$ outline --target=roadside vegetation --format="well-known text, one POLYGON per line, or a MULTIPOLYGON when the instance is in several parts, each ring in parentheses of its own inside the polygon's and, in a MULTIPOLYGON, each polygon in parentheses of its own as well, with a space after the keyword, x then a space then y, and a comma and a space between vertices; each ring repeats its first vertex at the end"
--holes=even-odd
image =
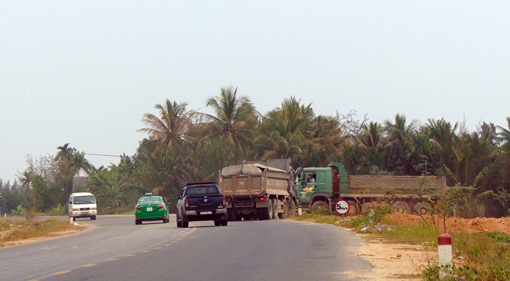
MULTIPOLYGON (((338 108, 346 114, 324 115, 312 103, 306 104, 292 95, 267 112, 259 112, 249 98, 232 86, 225 86, 203 101, 208 113, 190 109, 185 101, 162 100, 140 117, 139 132, 143 134, 133 155, 120 155, 107 167, 95 167, 87 160, 90 154, 68 144, 55 144, 56 150, 53 155, 34 156, 26 155, 27 166, 14 183, 0 180, 0 190, 3 196, 0 205, 1 213, 10 213, 19 206, 44 213, 65 208, 70 193, 81 190, 73 187, 73 176, 82 169, 89 177, 84 190, 91 191, 97 197, 99 214, 116 214, 132 210, 139 196, 149 191, 165 197, 173 209, 175 198, 186 182, 217 181, 220 168, 249 160, 290 158, 292 167, 324 167, 333 162, 342 162, 351 175, 407 175, 414 176, 429 175, 446 177, 448 186, 469 186, 473 188, 467 199, 471 217, 478 216, 499 217, 507 215, 510 199, 510 116, 505 125, 482 121, 473 131, 468 131, 462 122, 452 122, 443 119, 409 120, 401 113, 379 122, 369 120, 367 115, 358 116, 356 112, 338 108)), ((111 157, 114 151, 109 151, 107 156, 111 157)))
MULTIPOLYGON (((292 216, 292 220, 331 224, 349 229, 357 233, 367 234, 371 238, 379 238, 387 243, 403 243, 422 246, 430 250, 437 251, 437 237, 444 232, 440 229, 443 223, 443 218, 436 216, 437 215, 418 218, 412 223, 404 222, 397 217, 389 216, 389 208, 378 208, 370 215, 367 211, 362 216, 341 218, 330 210, 322 209, 312 212, 306 212, 301 216, 292 216)), ((452 239, 453 257, 454 267, 447 269, 452 273, 440 280, 475 280, 484 281, 488 280, 499 281, 505 281, 510 280, 510 234, 496 231, 474 233, 458 232, 451 234, 452 239)), ((439 280, 439 271, 438 260, 429 260, 428 266, 421 268, 420 279, 430 281, 439 280)), ((456 218, 448 218, 452 221, 456 218)))
POLYGON ((20 220, 2 219, 0 222, 0 247, 15 245, 20 243, 39 239, 41 238, 54 237, 83 230, 84 226, 79 226, 71 224, 67 221, 57 220, 53 219, 47 220, 20 220))

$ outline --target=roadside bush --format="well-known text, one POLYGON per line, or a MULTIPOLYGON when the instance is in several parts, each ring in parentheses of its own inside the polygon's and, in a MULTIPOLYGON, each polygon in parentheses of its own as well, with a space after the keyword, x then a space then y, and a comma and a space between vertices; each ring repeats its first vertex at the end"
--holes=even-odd
MULTIPOLYGON (((452 236, 452 244, 454 253, 454 265, 451 271, 451 275, 441 280, 484 280, 505 281, 510 280, 510 246, 510 235, 499 232, 481 232, 472 234, 465 233, 452 236)), ((439 268, 437 264, 428 264, 430 265, 422 270, 426 280, 439 280, 438 275, 439 268)))
POLYGON ((36 219, 37 217, 37 213, 35 209, 33 208, 29 208, 27 209, 22 206, 23 205, 18 205, 16 209, 17 210, 12 210, 12 214, 24 217, 28 221, 32 221, 36 219))
POLYGON ((68 211, 67 208, 67 206, 63 206, 60 204, 56 205, 58 206, 52 207, 50 211, 48 211, 48 215, 53 216, 59 216, 66 215, 68 211))

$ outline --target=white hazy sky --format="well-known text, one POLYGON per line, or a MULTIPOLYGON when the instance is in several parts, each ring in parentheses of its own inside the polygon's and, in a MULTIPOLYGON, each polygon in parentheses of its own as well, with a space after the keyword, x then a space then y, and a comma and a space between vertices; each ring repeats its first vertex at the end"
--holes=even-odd
MULTIPOLYGON (((248 96, 262 114, 280 106, 283 99, 294 96, 312 107, 317 115, 345 114, 354 109, 361 120, 366 113, 369 121, 380 122, 393 118, 398 113, 426 124, 427 119, 444 119, 453 123, 466 121, 467 129, 473 132, 480 122, 490 122, 505 127, 509 115, 510 63, 510 1, 188 1, 0 1, 0 179, 12 181, 27 167, 25 156, 56 155, 58 146, 68 143, 80 151, 97 154, 132 155, 145 135, 135 131, 145 125, 141 122, 144 112, 157 113, 153 106, 168 99, 188 103, 188 109, 209 112, 205 105, 206 98, 218 95, 221 86, 237 85, 239 94, 248 96)), ((85 155, 95 166, 117 164, 118 158, 85 155)))

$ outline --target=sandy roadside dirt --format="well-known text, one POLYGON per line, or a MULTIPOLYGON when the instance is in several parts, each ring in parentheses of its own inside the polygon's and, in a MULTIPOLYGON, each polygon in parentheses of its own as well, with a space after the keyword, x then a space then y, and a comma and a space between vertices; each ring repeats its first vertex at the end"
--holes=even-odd
MULTIPOLYGON (((362 275, 354 274, 351 276, 359 280, 371 280, 384 281, 407 280, 418 281, 423 268, 430 262, 437 262, 437 248, 420 245, 396 244, 387 244, 382 239, 378 239, 366 234, 356 234, 364 239, 365 243, 361 247, 357 249, 357 254, 372 263, 373 268, 371 272, 362 275)), ((498 219, 490 218, 477 218, 473 219, 449 218, 447 221, 447 234, 462 233, 470 233, 488 231, 497 231, 510 234, 510 218, 502 218, 498 219)), ((402 214, 393 214, 388 217, 393 221, 395 225, 406 225, 419 223, 422 219, 417 216, 402 214)))

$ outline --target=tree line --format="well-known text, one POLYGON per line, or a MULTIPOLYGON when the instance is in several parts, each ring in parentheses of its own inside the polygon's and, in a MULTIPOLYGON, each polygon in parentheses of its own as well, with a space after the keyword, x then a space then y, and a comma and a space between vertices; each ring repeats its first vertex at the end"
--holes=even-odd
POLYGON ((499 217, 509 215, 510 189, 510 116, 506 127, 483 122, 473 131, 468 131, 462 123, 452 123, 442 119, 429 119, 423 124, 415 120, 407 120, 404 114, 397 114, 381 123, 370 121, 365 117, 360 119, 354 111, 333 116, 316 115, 311 104, 304 104, 294 96, 283 99, 281 105, 265 114, 261 114, 247 96, 239 95, 236 88, 230 86, 221 88, 218 95, 209 97, 205 105, 213 110, 213 115, 188 109, 188 104, 167 99, 163 103, 154 105, 155 113, 146 113, 141 120, 143 125, 138 131, 148 135, 140 141, 135 155, 120 155, 120 162, 107 167, 95 167, 88 162, 86 155, 67 143, 57 147, 56 156, 45 155, 37 159, 28 156, 26 169, 13 184, 0 181, 3 197, 1 202, 2 212, 10 212, 20 206, 43 212, 57 212, 64 209, 69 194, 73 192, 73 177, 80 168, 84 170, 91 176, 86 188, 95 194, 99 203, 100 213, 116 213, 131 210, 139 196, 147 191, 164 196, 172 206, 175 202, 175 196, 186 182, 207 181, 216 181, 221 167, 240 163, 244 160, 291 158, 293 166, 325 166, 334 161, 341 161, 350 174, 389 175, 429 175, 446 176, 448 186, 466 187, 468 191, 459 196, 463 203, 463 216, 484 216, 499 217))

